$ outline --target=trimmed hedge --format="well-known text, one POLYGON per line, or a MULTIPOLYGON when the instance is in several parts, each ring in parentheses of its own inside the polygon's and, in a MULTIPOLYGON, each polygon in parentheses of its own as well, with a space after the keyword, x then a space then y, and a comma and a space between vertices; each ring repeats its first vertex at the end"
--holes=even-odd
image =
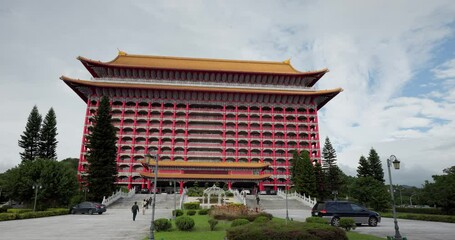
POLYGON ((16 214, 30 212, 34 211, 31 209, 22 209, 14 208, 10 208, 5 212, 10 213, 18 213, 16 214))
MULTIPOLYGON (((424 214, 404 213, 397 213, 397 218, 403 219, 418 220, 429 221, 440 222, 455 223, 455 216, 447 215, 440 215, 424 214)), ((392 213, 381 213, 381 216, 384 217, 392 218, 393 217, 392 213)))
POLYGON ((254 223, 264 223, 269 221, 271 220, 264 216, 258 216, 254 221, 254 223))
POLYGON ((182 216, 184 213, 185 212, 179 209, 177 210, 173 210, 172 213, 173 217, 175 215, 177 217, 182 216))
POLYGON ((340 227, 346 230, 347 231, 351 231, 349 230, 354 229, 356 228, 356 224, 353 218, 341 218, 340 221, 340 227))
POLYGON ((208 214, 210 209, 202 209, 198 210, 198 215, 207 215, 208 214))
POLYGON ((328 224, 328 221, 320 217, 308 217, 307 219, 306 217, 306 222, 309 223, 327 224, 328 224))
POLYGON ((265 223, 257 223, 242 225, 228 229, 226 237, 230 240, 246 240, 257 239, 262 240, 269 239, 292 240, 348 240, 346 233, 342 229, 330 226, 326 224, 305 223, 293 221, 287 223, 281 222, 277 222, 269 221, 265 223))
POLYGON ((250 222, 249 220, 242 218, 238 219, 236 219, 232 221, 231 226, 232 227, 234 227, 247 224, 250 222))
POLYGON ((196 210, 188 210, 187 213, 188 216, 192 216, 196 214, 196 210))
POLYGON ((214 231, 215 228, 218 223, 218 220, 213 219, 209 219, 208 221, 210 228, 211 231, 214 231))
POLYGON ((200 203, 198 202, 186 202, 188 203, 184 203, 184 209, 188 210, 189 209, 200 209, 200 203))
POLYGON ((182 231, 191 231, 195 224, 194 220, 190 217, 186 216, 181 216, 177 218, 176 219, 175 223, 178 229, 182 231))
POLYGON ((36 218, 54 216, 60 215, 64 215, 68 214, 68 209, 49 209, 46 211, 38 211, 34 212, 30 211, 23 212, 19 211, 14 211, 7 213, 0 213, 0 221, 10 220, 23 219, 36 218), (16 213, 19 212, 21 213, 16 213))
POLYGON ((427 214, 440 215, 444 215, 444 213, 440 210, 442 209, 436 208, 396 208, 396 211, 400 213, 410 213, 427 214))
POLYGON ((161 218, 154 221, 155 230, 159 232, 160 231, 165 231, 169 230, 172 226, 171 222, 167 219, 165 218, 161 218))

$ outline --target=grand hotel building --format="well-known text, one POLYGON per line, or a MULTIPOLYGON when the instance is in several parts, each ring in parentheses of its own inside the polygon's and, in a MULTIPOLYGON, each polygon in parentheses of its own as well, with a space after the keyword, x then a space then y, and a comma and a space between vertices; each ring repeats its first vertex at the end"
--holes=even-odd
POLYGON ((328 70, 301 72, 292 67, 289 60, 280 62, 208 59, 135 55, 120 51, 113 61, 103 62, 82 57, 77 58, 92 75, 91 79, 82 80, 64 76, 60 77, 87 104, 78 172, 82 181, 88 165, 86 155, 88 150, 86 146, 92 115, 96 113, 97 107, 102 96, 108 96, 111 102, 113 123, 117 131, 117 155, 118 173, 117 184, 129 187, 151 188, 150 180, 155 174, 150 167, 159 160, 158 186, 169 186, 170 181, 177 181, 181 188, 196 182, 220 182, 232 187, 257 187, 261 190, 276 190, 290 185, 290 164, 293 151, 308 150, 313 161, 321 161, 321 154, 318 121, 318 111, 343 89, 318 90, 313 87, 328 70), (149 159, 145 156, 151 152, 158 155, 159 159, 149 159))

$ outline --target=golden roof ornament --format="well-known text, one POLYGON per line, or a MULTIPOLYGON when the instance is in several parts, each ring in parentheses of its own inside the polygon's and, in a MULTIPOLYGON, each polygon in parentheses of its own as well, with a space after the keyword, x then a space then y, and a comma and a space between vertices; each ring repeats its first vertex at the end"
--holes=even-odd
POLYGON ((291 58, 289 58, 285 60, 284 59, 283 63, 290 65, 291 58))

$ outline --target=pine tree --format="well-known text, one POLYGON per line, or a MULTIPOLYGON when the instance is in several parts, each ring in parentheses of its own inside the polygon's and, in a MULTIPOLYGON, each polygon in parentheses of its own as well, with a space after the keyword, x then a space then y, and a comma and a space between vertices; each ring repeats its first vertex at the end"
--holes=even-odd
POLYGON ((309 152, 304 150, 305 151, 302 151, 300 155, 299 160, 297 163, 300 167, 296 168, 302 170, 299 173, 301 187, 300 185, 301 194, 305 194, 308 196, 315 196, 316 194, 316 179, 314 173, 314 168, 310 159, 309 152))
POLYGON ((25 130, 20 137, 21 138, 18 142, 19 147, 23 148, 25 150, 20 154, 22 162, 27 161, 32 161, 39 157, 39 144, 40 132, 42 117, 39 113, 36 104, 29 115, 25 130))
MULTIPOLYGON (((322 153, 323 158, 324 162, 325 163, 330 166, 331 165, 336 165, 337 159, 336 152, 331 143, 328 137, 326 137, 322 153)), ((325 165, 324 163, 323 165, 325 165)))
POLYGON ((56 124, 57 124, 55 112, 51 107, 44 119, 40 132, 39 151, 39 157, 43 159, 49 159, 56 160, 57 158, 56 149, 58 141, 56 139, 57 133, 57 129, 56 124))
POLYGON ((385 182, 384 177, 384 173, 381 162, 379 156, 376 151, 372 148, 371 149, 368 158, 369 167, 370 167, 371 176, 375 179, 383 183, 385 182))
POLYGON ((370 167, 370 166, 367 160, 364 156, 361 156, 359 160, 359 165, 357 169, 357 177, 364 177, 371 176, 370 167))
POLYGON ((320 200, 324 200, 326 195, 326 188, 325 190, 326 184, 325 175, 323 170, 321 164, 317 162, 314 166, 314 171, 316 186, 316 197, 320 200))
POLYGON ((91 200, 101 201, 103 197, 111 195, 115 190, 115 182, 117 173, 116 158, 116 131, 111 122, 111 110, 108 97, 103 97, 100 102, 97 112, 93 119, 93 127, 90 128, 90 133, 88 137, 88 142, 87 146, 88 150, 87 160, 89 164, 88 169, 88 174, 87 178, 89 191, 91 200))

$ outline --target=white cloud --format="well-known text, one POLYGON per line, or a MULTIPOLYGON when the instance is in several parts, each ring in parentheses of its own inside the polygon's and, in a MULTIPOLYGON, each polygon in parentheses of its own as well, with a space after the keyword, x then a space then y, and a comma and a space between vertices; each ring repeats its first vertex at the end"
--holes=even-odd
POLYGON ((444 79, 455 78, 455 59, 450 59, 452 60, 447 61, 439 66, 435 68, 432 70, 435 75, 436 78, 440 79, 444 79))
POLYGON ((3 33, 0 42, 0 91, 2 111, 10 113, 1 115, 2 133, 0 144, 3 155, 0 166, 0 171, 19 163, 17 140, 24 129, 26 118, 35 103, 43 114, 53 105, 58 116, 59 146, 59 158, 78 157, 85 109, 84 104, 70 89, 57 79, 62 74, 80 78, 89 78, 89 73, 74 59, 78 55, 106 61, 112 59, 117 48, 131 53, 216 58, 269 60, 279 61, 292 57, 292 64, 299 70, 310 70, 328 67, 331 71, 317 84, 320 89, 343 87, 345 91, 328 103, 320 113, 320 137, 329 136, 338 150, 339 162, 345 170, 354 173, 360 155, 366 155, 372 146, 382 155, 396 154, 407 167, 402 172, 408 178, 396 179, 405 183, 417 185, 451 164, 449 160, 455 157, 447 144, 455 131, 454 84, 447 85, 453 78, 453 59, 434 69, 436 76, 446 79, 444 83, 435 81, 435 85, 446 84, 443 91, 433 89, 420 96, 402 96, 403 87, 415 84, 415 73, 430 66, 429 62, 438 57, 435 49, 454 36, 455 4, 448 1, 326 1, 322 2, 304 1, 229 1, 193 1, 186 3, 175 1, 158 2, 136 1, 129 3, 114 1, 41 2, 35 3, 8 2, 0 6, 0 29, 3 33), (408 171, 421 171, 423 174, 412 174, 408 171))

